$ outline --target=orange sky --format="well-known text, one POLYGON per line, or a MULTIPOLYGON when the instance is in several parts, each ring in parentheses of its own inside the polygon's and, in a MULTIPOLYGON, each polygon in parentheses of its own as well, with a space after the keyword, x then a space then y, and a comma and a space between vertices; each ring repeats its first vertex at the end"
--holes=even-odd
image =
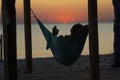
MULTIPOLYGON (((88 10, 87 5, 88 5, 87 1, 89 0, 31 0, 31 7, 39 18, 43 21, 46 22, 60 22, 64 23, 73 22, 80 22, 87 21, 88 15, 88 10)), ((113 11, 112 0, 98 0, 98 11, 99 21, 112 21, 114 16, 112 15, 114 14, 113 11)), ((18 22, 23 22, 23 0, 16 0, 17 17, 18 22)), ((1 7, 1 2, 0 5, 1 7)))

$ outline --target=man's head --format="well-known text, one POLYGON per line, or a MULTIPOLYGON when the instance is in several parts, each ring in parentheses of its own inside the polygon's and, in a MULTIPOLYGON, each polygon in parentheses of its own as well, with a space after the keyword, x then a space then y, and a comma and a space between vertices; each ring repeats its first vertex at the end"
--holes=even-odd
POLYGON ((83 27, 85 27, 79 23, 75 24, 74 24, 70 31, 71 31, 71 34, 77 31, 83 27))

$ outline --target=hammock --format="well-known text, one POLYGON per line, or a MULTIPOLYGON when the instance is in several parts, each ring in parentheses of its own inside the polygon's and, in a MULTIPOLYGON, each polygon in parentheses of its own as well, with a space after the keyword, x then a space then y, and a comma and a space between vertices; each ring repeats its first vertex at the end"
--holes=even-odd
POLYGON ((82 52, 82 51, 84 47, 85 42, 88 34, 88 27, 83 29, 83 30, 80 31, 75 33, 73 36, 67 38, 63 37, 57 37, 48 30, 42 23, 35 15, 34 13, 33 13, 35 17, 35 18, 37 21, 40 27, 45 38, 47 43, 47 47, 45 48, 49 49, 50 48, 53 55, 58 62, 64 65, 71 65, 75 63, 75 62, 79 57, 82 52))

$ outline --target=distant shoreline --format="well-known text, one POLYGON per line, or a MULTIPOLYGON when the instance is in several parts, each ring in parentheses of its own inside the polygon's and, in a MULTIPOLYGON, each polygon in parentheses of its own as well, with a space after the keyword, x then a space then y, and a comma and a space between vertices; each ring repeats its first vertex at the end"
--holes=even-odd
MULTIPOLYGON (((66 23, 58 22, 60 23, 56 22, 42 22, 45 24, 69 24, 82 23, 87 23, 88 25, 88 22, 86 21, 81 21, 83 22, 80 21, 78 22, 70 22, 66 23)), ((113 23, 113 21, 98 21, 98 25, 100 23, 113 23)), ((24 22, 17 22, 17 26, 19 24, 24 24, 24 22)), ((37 21, 30 23, 32 24, 39 24, 36 22, 37 21)), ((0 24, 1 24, 1 23, 0 22, 0 24)))

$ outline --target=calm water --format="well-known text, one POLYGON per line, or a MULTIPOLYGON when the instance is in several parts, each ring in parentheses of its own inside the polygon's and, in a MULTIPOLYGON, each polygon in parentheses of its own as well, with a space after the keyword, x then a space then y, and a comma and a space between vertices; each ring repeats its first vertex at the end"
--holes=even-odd
MULTIPOLYGON (((113 52, 113 23, 99 23, 99 48, 100 54, 108 54, 113 52)), ((32 47, 33 57, 48 57, 52 56, 52 54, 50 50, 46 50, 46 43, 42 33, 41 32, 40 28, 39 28, 38 24, 32 24, 32 47)), ((17 54, 18 58, 24 58, 25 56, 25 51, 24 36, 24 28, 23 24, 18 24, 17 27, 17 54)), ((70 33, 70 29, 73 24, 45 24, 46 27, 51 31, 53 26, 55 25, 58 26, 59 30, 60 30, 59 35, 71 34, 70 33)), ((88 55, 89 53, 89 45, 88 36, 87 39, 84 49, 82 53, 82 55, 88 55)))

